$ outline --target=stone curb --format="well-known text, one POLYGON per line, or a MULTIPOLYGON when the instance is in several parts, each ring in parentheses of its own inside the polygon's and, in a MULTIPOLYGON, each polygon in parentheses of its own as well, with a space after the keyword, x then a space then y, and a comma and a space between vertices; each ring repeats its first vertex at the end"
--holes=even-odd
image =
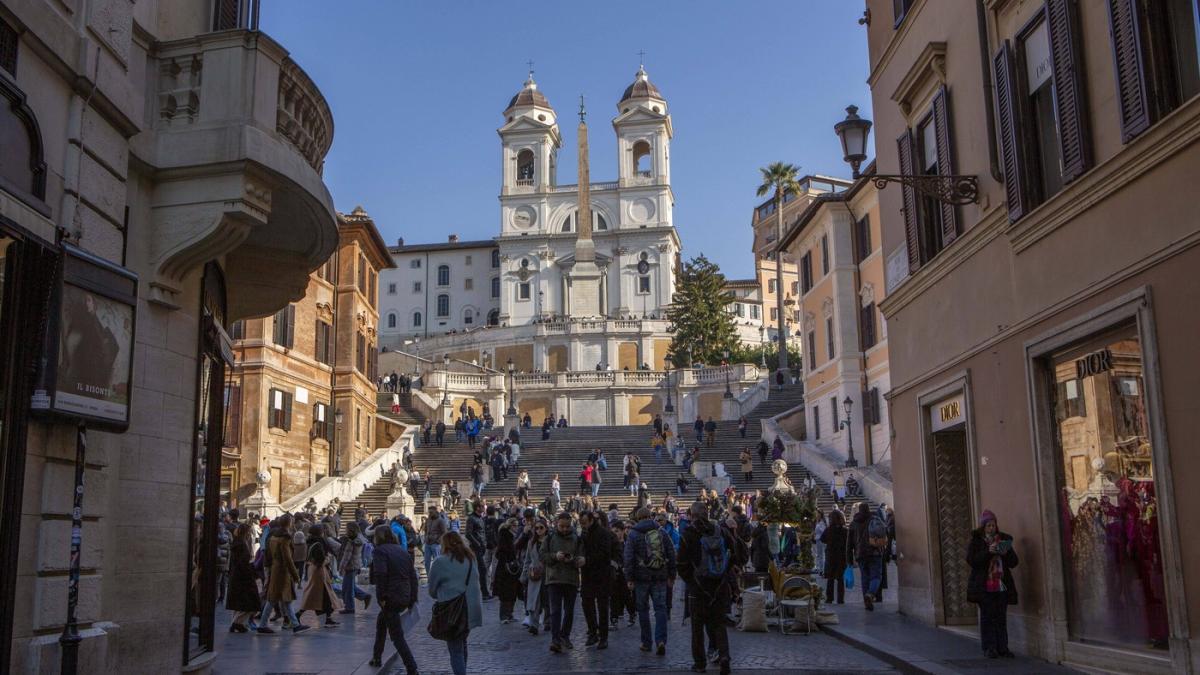
POLYGON ((915 653, 896 648, 887 643, 868 636, 860 632, 843 629, 836 624, 830 625, 818 625, 820 629, 834 638, 858 648, 906 673, 929 675, 956 675, 960 672, 915 653))

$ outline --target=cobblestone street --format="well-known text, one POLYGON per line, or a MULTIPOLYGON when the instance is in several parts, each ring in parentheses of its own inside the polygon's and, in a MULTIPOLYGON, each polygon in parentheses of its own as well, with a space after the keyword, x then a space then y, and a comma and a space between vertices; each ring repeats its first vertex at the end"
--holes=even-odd
MULTIPOLYGON (((690 625, 681 626, 682 609, 678 593, 670 624, 667 654, 661 657, 639 651, 638 625, 628 626, 622 619, 619 629, 610 634, 610 648, 600 652, 583 647, 587 629, 577 604, 573 634, 576 650, 562 656, 548 652, 549 635, 531 636, 519 623, 500 625, 497 620, 498 606, 495 600, 484 603, 485 624, 470 633, 468 671, 472 673, 665 672, 690 672, 690 625)), ((383 669, 368 667, 377 611, 372 607, 353 616, 339 615, 340 627, 314 628, 297 636, 285 631, 275 635, 229 634, 227 630, 229 614, 222 611, 218 617, 217 658, 214 672, 223 675, 273 673, 367 674, 372 673, 405 673, 399 659, 388 661, 396 652, 389 642, 384 653, 383 669)), ((890 665, 823 633, 784 636, 775 631, 768 633, 744 633, 729 629, 734 671, 756 670, 789 673, 872 673, 893 671, 890 665)), ((449 673, 449 662, 444 643, 433 640, 425 631, 430 602, 422 585, 422 609, 425 619, 407 636, 422 673, 449 673)), ((302 621, 314 626, 314 617, 307 612, 302 621)), ((718 669, 713 663, 708 671, 715 674, 718 669)))

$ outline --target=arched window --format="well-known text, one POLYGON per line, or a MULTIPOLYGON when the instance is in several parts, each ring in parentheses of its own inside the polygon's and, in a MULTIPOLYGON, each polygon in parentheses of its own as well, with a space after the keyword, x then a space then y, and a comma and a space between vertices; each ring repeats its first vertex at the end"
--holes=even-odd
POLYGON ((387 328, 396 328, 397 324, 397 318, 394 312, 387 315, 387 328))
MULTIPOLYGON (((604 231, 608 230, 608 225, 607 221, 601 213, 593 209, 592 213, 593 225, 593 231, 604 231)), ((563 224, 562 232, 573 232, 575 229, 578 211, 575 211, 566 218, 563 224)))
POLYGON ((651 176, 651 165, 652 161, 650 144, 643 140, 635 142, 632 150, 635 175, 640 176, 647 177, 651 176))
POLYGON ((487 322, 488 326, 497 326, 499 323, 499 309, 494 309, 489 312, 487 322))
POLYGON ((449 295, 445 294, 437 295, 437 317, 448 317, 450 313, 450 300, 449 295))
POLYGON ((419 310, 413 313, 412 323, 413 327, 417 327, 418 328, 422 326, 422 314, 419 310))
POLYGON ((472 325, 477 314, 475 310, 471 308, 464 309, 463 318, 463 323, 466 325, 472 325))
POLYGON ((491 298, 499 298, 501 289, 501 282, 499 277, 496 277, 491 280, 491 298))
POLYGON ((528 149, 524 149, 519 152, 517 156, 517 185, 530 186, 534 185, 535 177, 535 157, 533 151, 528 149))
POLYGON ((450 269, 448 265, 440 265, 437 270, 437 282, 439 286, 448 286, 450 283, 450 269))
POLYGON ((493 250, 491 253, 491 267, 494 269, 500 267, 500 255, 498 250, 493 250))

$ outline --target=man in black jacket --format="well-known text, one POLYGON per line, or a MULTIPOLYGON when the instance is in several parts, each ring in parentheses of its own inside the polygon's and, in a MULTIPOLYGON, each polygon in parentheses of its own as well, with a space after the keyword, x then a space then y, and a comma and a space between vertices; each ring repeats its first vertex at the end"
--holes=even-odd
MULTIPOLYGON (((687 590, 687 600, 691 613, 691 647, 695 672, 704 672, 706 666, 705 633, 718 654, 721 675, 730 673, 730 654, 725 618, 731 599, 737 572, 746 563, 744 548, 728 528, 721 527, 709 520, 707 509, 703 503, 695 502, 689 510, 691 524, 682 533, 677 566, 679 576, 684 580, 687 590), (714 535, 723 539, 727 560, 724 571, 710 569, 703 563, 702 540, 711 542, 714 535)), ((710 555, 710 562, 718 556, 710 555)))
MULTIPOLYGON (((474 501, 471 513, 467 519, 465 530, 465 536, 468 544, 475 556, 477 561, 484 561, 487 549, 486 526, 483 516, 484 510, 482 501, 474 501)), ((487 573, 478 575, 482 599, 486 600, 490 598, 487 585, 487 573)))
POLYGON ((371 582, 374 586, 380 610, 377 621, 373 655, 370 665, 376 667, 381 666, 385 628, 405 665, 407 673, 414 675, 419 667, 406 641, 400 615, 416 603, 418 596, 418 581, 413 559, 405 548, 401 546, 389 528, 383 526, 376 533, 385 540, 375 545, 370 572, 371 582))
POLYGON ((583 546, 586 563, 582 570, 581 598, 582 608, 588 631, 586 646, 596 645, 597 649, 608 648, 610 586, 612 579, 612 558, 615 536, 599 522, 604 517, 588 510, 580 515, 583 546))

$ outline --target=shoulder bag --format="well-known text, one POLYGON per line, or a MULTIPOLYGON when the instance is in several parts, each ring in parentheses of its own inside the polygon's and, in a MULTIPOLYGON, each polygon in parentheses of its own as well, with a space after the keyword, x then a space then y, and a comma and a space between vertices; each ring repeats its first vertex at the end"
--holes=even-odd
MULTIPOLYGON (((433 607, 431 619, 427 629, 432 638, 439 640, 448 641, 459 637, 469 632, 469 617, 466 596, 467 591, 449 600, 436 602, 433 607)), ((474 567, 473 560, 469 565, 465 588, 469 590, 474 567)))

